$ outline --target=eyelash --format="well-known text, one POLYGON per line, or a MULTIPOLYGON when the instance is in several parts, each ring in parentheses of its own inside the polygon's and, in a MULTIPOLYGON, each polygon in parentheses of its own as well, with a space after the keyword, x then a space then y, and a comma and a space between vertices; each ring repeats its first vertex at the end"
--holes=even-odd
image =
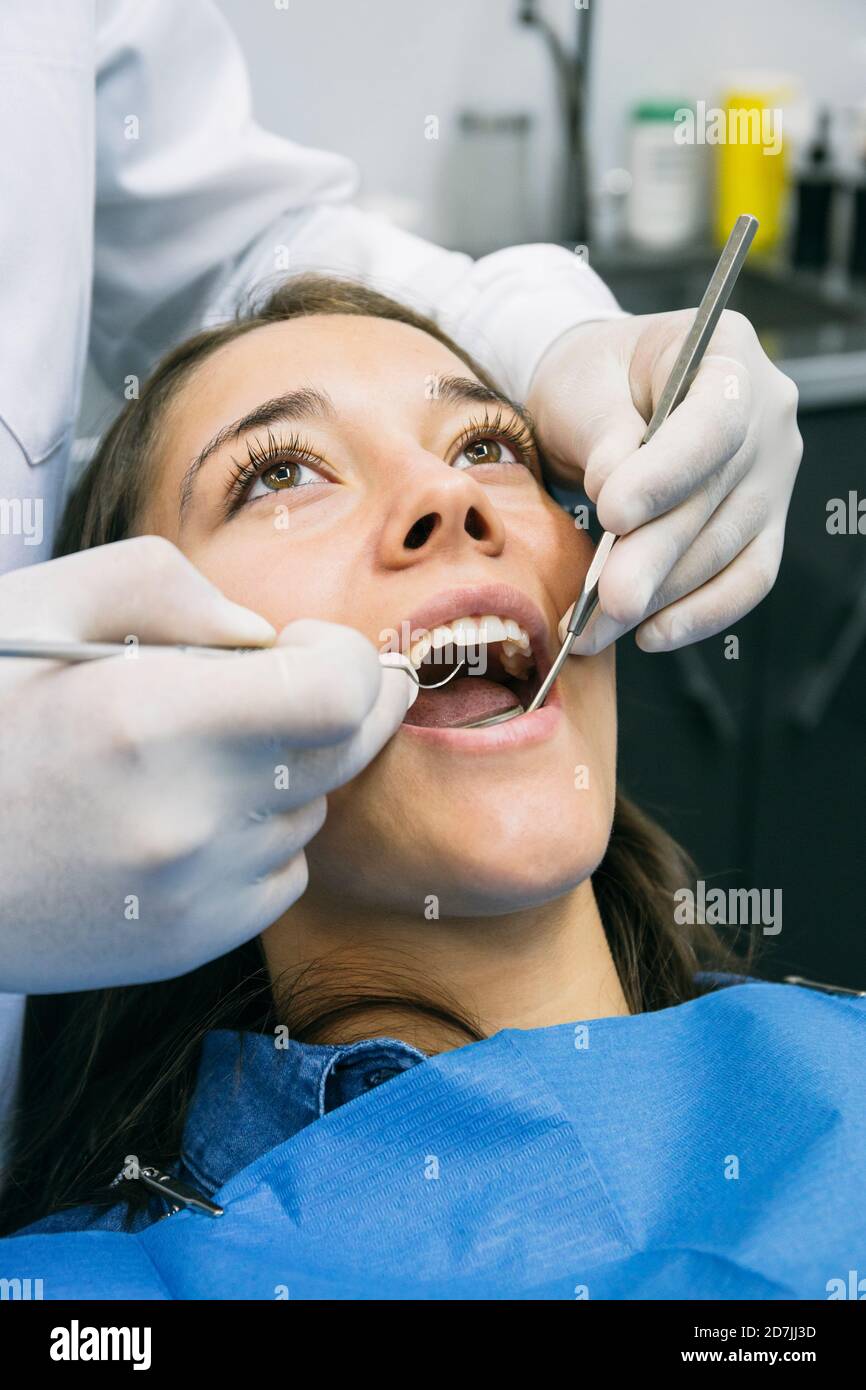
MULTIPOLYGON (((239 462, 233 459, 231 478, 227 492, 226 507, 227 514, 231 515, 242 507, 247 493, 258 478, 270 468, 281 463, 298 462, 327 468, 325 461, 308 448, 304 440, 294 433, 287 438, 278 438, 268 429, 266 445, 256 438, 246 442, 247 460, 239 462)), ((537 451, 530 429, 518 418, 505 418, 500 407, 493 416, 486 412, 483 419, 471 421, 454 443, 453 448, 458 455, 470 444, 488 438, 503 441, 512 445, 521 463, 531 471, 537 459, 537 451)))

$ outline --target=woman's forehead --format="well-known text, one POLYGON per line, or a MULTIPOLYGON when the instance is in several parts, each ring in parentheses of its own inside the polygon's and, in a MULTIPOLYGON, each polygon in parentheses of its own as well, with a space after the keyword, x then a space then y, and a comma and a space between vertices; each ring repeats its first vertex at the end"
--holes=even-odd
POLYGON ((338 405, 341 393, 347 405, 369 399, 370 393, 385 395, 395 405, 400 394, 429 400, 430 380, 438 372, 458 372, 464 376, 474 376, 469 367, 442 342, 412 325, 373 316, 336 315, 310 315, 260 326, 225 343, 198 366, 189 384, 201 406, 248 409, 261 400, 302 384, 326 389, 338 405))

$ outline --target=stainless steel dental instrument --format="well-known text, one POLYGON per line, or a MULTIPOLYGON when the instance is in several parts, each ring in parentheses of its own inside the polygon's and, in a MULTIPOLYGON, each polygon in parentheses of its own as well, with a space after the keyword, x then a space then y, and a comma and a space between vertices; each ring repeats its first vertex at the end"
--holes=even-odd
POLYGON ((379 653, 379 662, 385 667, 398 667, 406 672, 420 690, 430 690, 440 688, 450 682, 460 671, 466 663, 465 657, 459 659, 454 667, 441 681, 426 685, 421 683, 418 673, 408 656, 399 652, 386 651, 379 653))
MULTIPOLYGON (((685 396, 697 372, 711 337, 733 289, 758 226, 757 218, 742 214, 736 221, 711 277, 688 334, 685 339, 641 441, 641 446, 647 443, 685 396)), ((478 728, 502 722, 537 709, 543 704, 569 655, 573 641, 583 632, 598 606, 598 585, 600 577, 617 536, 605 531, 597 547, 568 624, 567 632, 556 658, 528 706, 519 705, 501 713, 460 727, 478 728)))
MULTIPOLYGON (((79 663, 112 658, 136 659, 139 651, 147 653, 179 652, 189 655, 207 657, 235 656, 270 650, 268 647, 218 647, 190 644, 103 643, 79 641, 16 638, 12 640, 0 640, 0 657, 55 660, 70 663, 79 663)), ((454 678, 465 664, 465 658, 460 659, 452 671, 441 681, 428 685, 422 684, 417 673, 408 658, 399 653, 379 653, 382 666, 397 666, 405 671, 421 690, 440 688, 454 678)))
POLYGON ((107 643, 16 638, 11 640, 0 640, 0 657, 55 660, 70 663, 79 663, 116 657, 134 658, 140 650, 150 653, 180 652, 197 656, 214 657, 241 655, 268 648, 214 647, 185 644, 107 643))

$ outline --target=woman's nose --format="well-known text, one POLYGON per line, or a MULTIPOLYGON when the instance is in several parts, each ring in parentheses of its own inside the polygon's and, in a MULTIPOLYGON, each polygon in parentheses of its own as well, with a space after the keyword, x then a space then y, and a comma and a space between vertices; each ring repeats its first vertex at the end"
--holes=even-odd
POLYGON ((402 568, 441 555, 458 556, 464 553, 500 554, 505 542, 505 528, 485 489, 463 470, 443 468, 438 478, 409 484, 391 510, 381 538, 381 558, 387 567, 402 568))

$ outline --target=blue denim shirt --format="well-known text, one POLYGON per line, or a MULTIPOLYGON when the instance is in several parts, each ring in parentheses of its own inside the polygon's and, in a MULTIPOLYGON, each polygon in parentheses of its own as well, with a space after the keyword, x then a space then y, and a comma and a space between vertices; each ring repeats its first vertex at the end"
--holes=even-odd
MULTIPOLYGON (((196 1087, 185 1120, 180 1163, 171 1172, 209 1197, 240 1170, 317 1119, 425 1059, 426 1054, 400 1040, 379 1037, 345 1045, 302 1044, 289 1039, 283 1048, 274 1035, 231 1030, 213 1030, 204 1037, 196 1087)), ((123 1201, 107 1209, 83 1205, 56 1212, 14 1233, 18 1235, 78 1230, 140 1230, 168 1213, 170 1206, 156 1196, 145 1210, 137 1212, 130 1229, 123 1225, 128 1206, 123 1201)), ((138 1155, 139 1162, 146 1166, 148 1155, 138 1155)))

